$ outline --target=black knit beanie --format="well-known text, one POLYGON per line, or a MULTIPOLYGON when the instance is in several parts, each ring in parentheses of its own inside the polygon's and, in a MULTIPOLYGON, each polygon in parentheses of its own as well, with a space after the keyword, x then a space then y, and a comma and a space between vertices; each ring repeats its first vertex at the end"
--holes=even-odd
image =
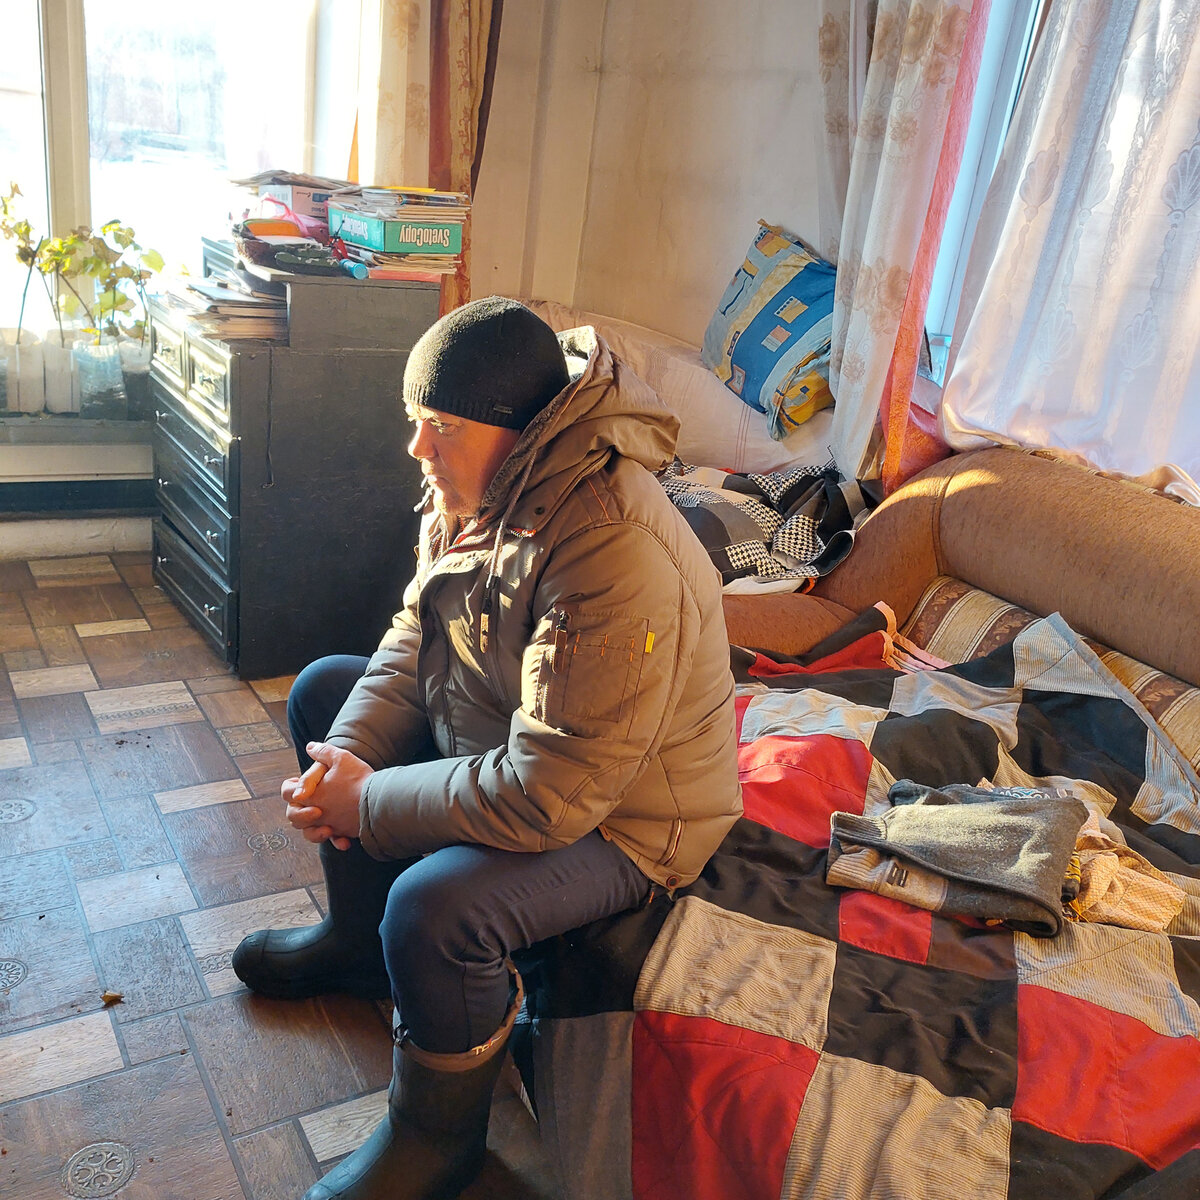
POLYGON ((406 406, 419 406, 489 425, 521 430, 570 383, 565 359, 554 330, 529 309, 515 301, 495 296, 465 304, 439 320, 418 340, 409 355, 404 374, 403 396, 406 406))

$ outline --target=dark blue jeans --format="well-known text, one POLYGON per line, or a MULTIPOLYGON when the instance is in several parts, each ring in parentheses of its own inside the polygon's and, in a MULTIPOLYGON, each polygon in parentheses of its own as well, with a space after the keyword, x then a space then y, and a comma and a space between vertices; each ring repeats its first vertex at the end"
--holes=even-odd
MULTIPOLYGON (((435 1053, 459 1053, 485 1042, 500 1027, 509 1004, 509 979, 505 959, 534 943, 642 904, 649 892, 651 882, 622 851, 595 831, 565 848, 523 854, 470 843, 448 846, 410 863, 393 883, 379 931, 399 1017, 418 1046, 435 1053)), ((312 662, 297 678, 288 700, 289 724, 302 770, 311 764, 304 745, 322 740, 369 660, 352 656, 333 656, 312 662)))

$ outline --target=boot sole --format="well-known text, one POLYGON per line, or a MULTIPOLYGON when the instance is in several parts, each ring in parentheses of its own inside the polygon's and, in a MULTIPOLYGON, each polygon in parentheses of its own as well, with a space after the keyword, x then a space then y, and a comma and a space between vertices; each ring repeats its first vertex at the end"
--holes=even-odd
POLYGON ((342 994, 368 1000, 391 999, 391 983, 387 979, 347 976, 337 980, 317 984, 300 981, 269 981, 253 982, 243 978, 242 982, 256 994, 266 998, 284 1000, 301 1000, 325 995, 342 994))

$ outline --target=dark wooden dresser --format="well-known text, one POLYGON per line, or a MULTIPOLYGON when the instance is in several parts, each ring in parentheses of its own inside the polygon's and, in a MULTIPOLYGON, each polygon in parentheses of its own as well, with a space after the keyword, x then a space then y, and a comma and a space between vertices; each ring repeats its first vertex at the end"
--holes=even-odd
POLYGON ((155 302, 151 307, 155 482, 159 513, 154 523, 154 578, 244 679, 296 673, 315 657, 332 653, 372 653, 415 566, 420 472, 405 451, 409 434, 399 395, 408 348, 437 317, 438 288, 430 284, 356 285, 354 281, 305 279, 289 291, 289 306, 302 319, 291 323, 290 343, 214 340, 201 335, 180 311, 155 302))

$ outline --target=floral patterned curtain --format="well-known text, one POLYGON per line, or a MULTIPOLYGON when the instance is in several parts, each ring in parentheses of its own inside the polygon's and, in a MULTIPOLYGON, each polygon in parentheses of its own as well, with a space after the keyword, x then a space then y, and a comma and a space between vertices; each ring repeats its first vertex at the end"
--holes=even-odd
POLYGON ((1052 4, 972 247, 943 405, 943 430, 953 447, 965 449, 994 442, 1049 449, 1101 469, 1135 477, 1200 503, 1200 61, 1200 29, 1194 0, 1066 0, 1052 4))
MULTIPOLYGON (((503 0, 431 0, 433 29, 431 50, 432 76, 430 160, 430 186, 473 195, 486 127, 503 0)), ((463 246, 459 271, 442 284, 441 310, 443 314, 470 301, 471 222, 469 217, 463 229, 463 246)))
MULTIPOLYGON (((362 182, 383 185, 430 186, 472 194, 483 143, 503 0, 362 0, 360 23, 359 113, 351 175, 362 182)), ((470 300, 470 219, 463 229, 463 249, 458 272, 443 283, 440 310, 444 313, 470 300)))
MULTIPOLYGON (((909 430, 909 410, 925 304, 948 199, 945 189, 958 170, 990 0, 945 0, 939 4, 912 0, 879 0, 871 27, 872 5, 865 0, 823 0, 819 50, 825 101, 825 148, 836 192, 844 139, 848 164, 841 225, 835 236, 828 201, 822 204, 822 249, 835 254, 838 271, 834 310, 830 384, 836 399, 832 431, 836 461, 846 477, 878 477, 884 468, 880 408, 886 402, 894 442, 909 430), (855 51, 867 61, 858 112, 853 111, 857 87, 855 51)), ((913 463, 896 454, 888 482, 894 484, 913 463)))
POLYGON ((359 98, 356 142, 357 162, 356 179, 365 184, 427 186, 430 136, 430 0, 361 0, 359 55, 359 98))
POLYGON ((817 173, 819 224, 817 249, 830 262, 837 264, 849 181, 851 153, 855 142, 877 5, 875 0, 821 0, 818 55, 822 94, 823 119, 817 134, 822 153, 821 169, 817 173))

